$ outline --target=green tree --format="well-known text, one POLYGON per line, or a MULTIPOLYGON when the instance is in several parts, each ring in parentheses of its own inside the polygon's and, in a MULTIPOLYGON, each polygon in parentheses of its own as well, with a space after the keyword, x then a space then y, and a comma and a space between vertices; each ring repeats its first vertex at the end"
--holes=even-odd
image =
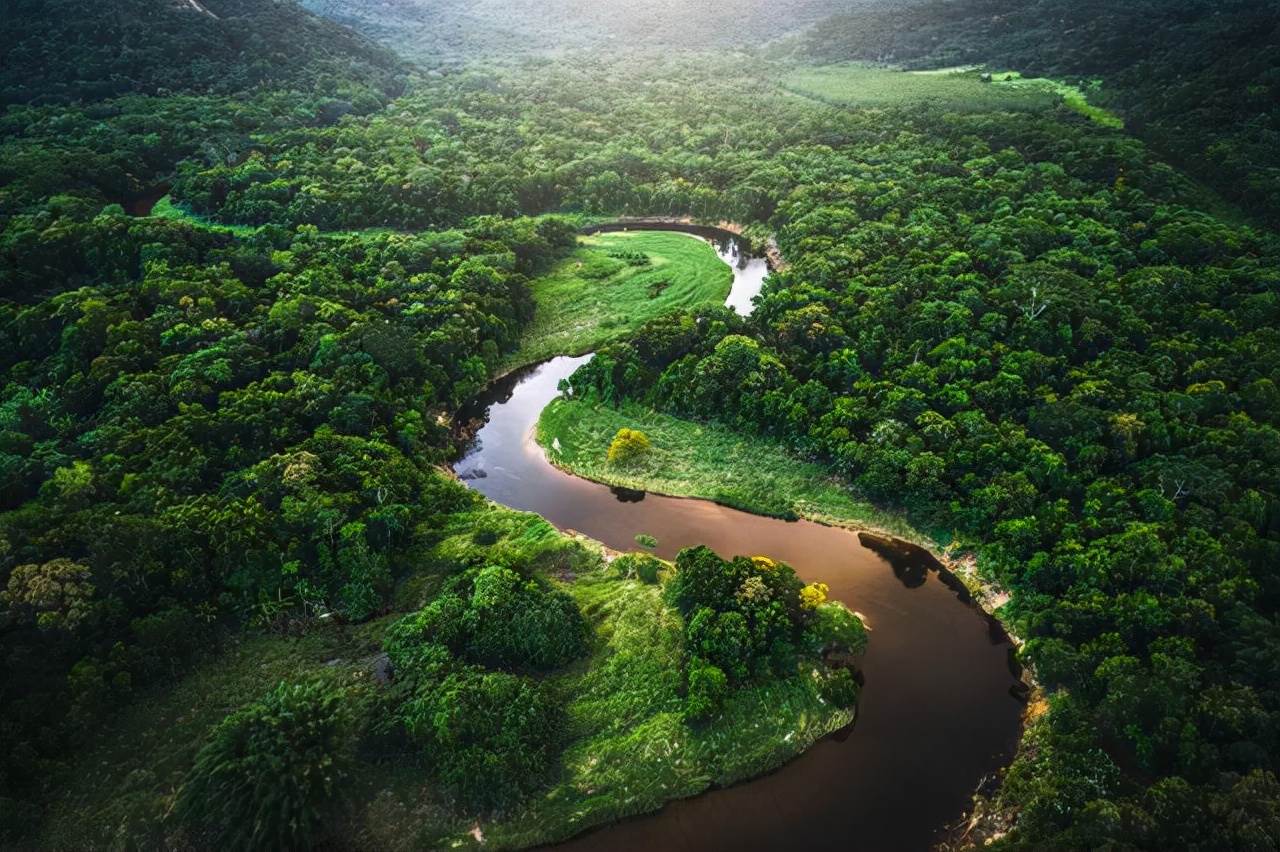
POLYGON ((341 790, 352 758, 347 694, 321 679, 292 684, 282 683, 260 700, 235 711, 215 727, 200 751, 179 793, 175 812, 180 819, 215 838, 220 847, 233 849, 304 848, 313 844, 332 803, 341 790))

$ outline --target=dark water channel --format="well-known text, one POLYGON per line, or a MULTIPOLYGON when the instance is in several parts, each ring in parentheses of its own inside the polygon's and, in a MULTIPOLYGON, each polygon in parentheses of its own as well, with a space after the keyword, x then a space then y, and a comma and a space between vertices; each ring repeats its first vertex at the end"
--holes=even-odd
MULTIPOLYGON (((682 547, 704 543, 723 555, 765 555, 791 563, 803 578, 828 583, 831 596, 862 614, 873 632, 861 666, 865 681, 854 727, 822 742, 779 771, 753 781, 669 805, 660 812, 589 832, 558 848, 625 850, 926 849, 964 813, 972 793, 1011 759, 1020 730, 1021 703, 1012 695, 1018 682, 1010 667, 1011 644, 997 624, 968 601, 966 592, 923 550, 809 522, 789 522, 756 516, 707 502, 620 491, 566 474, 549 464, 531 436, 540 411, 557 395, 557 385, 589 356, 557 358, 499 381, 478 403, 488 419, 456 471, 469 485, 500 504, 539 513, 560 528, 576 530, 617 549, 634 549, 634 535, 645 532, 659 539, 658 554, 670 558, 682 547)), ((764 264, 721 236, 718 250, 735 270, 734 292, 727 302, 745 314, 765 274, 764 264)))

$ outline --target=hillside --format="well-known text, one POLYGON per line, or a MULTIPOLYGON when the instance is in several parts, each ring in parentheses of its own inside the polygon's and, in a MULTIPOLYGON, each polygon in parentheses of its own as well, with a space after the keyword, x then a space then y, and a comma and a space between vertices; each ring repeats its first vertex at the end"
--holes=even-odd
POLYGON ((749 49, 818 22, 843 8, 841 0, 790 0, 784 4, 762 0, 727 0, 715 3, 688 3, 677 0, 644 0, 628 3, 592 0, 385 0, 375 5, 355 0, 301 0, 307 8, 355 28, 392 46, 426 66, 463 65, 470 61, 505 63, 536 57, 553 57, 576 51, 597 50, 603 54, 666 53, 675 50, 749 49))
POLYGON ((1145 0, 1141 2, 1038 0, 891 0, 864 3, 823 23, 804 36, 802 52, 817 62, 858 59, 924 68, 977 64, 1035 74, 1097 81, 1092 95, 1125 115, 1128 127, 1173 162, 1195 174, 1265 224, 1280 226, 1280 21, 1280 4, 1263 0, 1145 0))
POLYGON ((0 32, 0 104, 94 101, 131 93, 150 94, 192 93, 223 94, 256 88, 346 91, 356 99, 400 92, 404 66, 393 54, 346 29, 306 12, 293 3, 256 0, 11 0, 5 6, 6 25, 0 32))

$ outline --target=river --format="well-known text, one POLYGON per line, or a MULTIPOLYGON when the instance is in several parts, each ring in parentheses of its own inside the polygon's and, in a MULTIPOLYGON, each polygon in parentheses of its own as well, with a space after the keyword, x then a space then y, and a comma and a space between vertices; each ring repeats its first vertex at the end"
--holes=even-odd
MULTIPOLYGON (((1019 683, 1010 665, 1012 645, 997 623, 978 608, 927 552, 910 546, 888 548, 865 545, 857 533, 810 522, 789 522, 753 515, 707 502, 618 490, 566 474, 550 464, 532 434, 541 410, 556 396, 558 383, 592 356, 557 358, 503 378, 478 401, 488 418, 455 470, 469 485, 500 504, 540 514, 560 528, 578 531, 619 550, 635 549, 634 535, 645 532, 658 538, 658 554, 670 558, 687 545, 706 544, 724 556, 765 555, 790 563, 806 581, 820 580, 830 585, 830 596, 862 614, 871 630, 869 647, 860 665, 865 680, 853 728, 824 740, 774 774, 670 804, 658 813, 606 826, 578 837, 557 848, 624 850, 923 850, 934 844, 967 809, 972 794, 1011 759, 1020 733, 1022 705, 1014 696, 1019 683)), ((734 287, 727 303, 745 315, 767 272, 764 261, 749 256, 736 240, 723 233, 709 235, 713 245, 734 271, 734 287)))

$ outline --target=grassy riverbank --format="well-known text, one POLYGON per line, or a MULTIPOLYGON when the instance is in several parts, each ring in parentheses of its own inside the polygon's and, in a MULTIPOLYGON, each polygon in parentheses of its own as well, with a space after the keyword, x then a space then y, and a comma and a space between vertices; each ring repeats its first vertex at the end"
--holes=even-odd
POLYGON ((604 233, 581 238, 579 247, 547 274, 531 282, 536 306, 535 316, 525 332, 520 349, 512 357, 513 365, 532 363, 560 354, 580 354, 625 336, 649 320, 671 311, 723 304, 732 286, 732 272, 707 243, 683 233, 646 231, 604 233))
POLYGON ((770 440, 742 434, 715 424, 696 423, 667 415, 630 401, 615 409, 607 405, 556 399, 541 413, 536 436, 554 463, 578 475, 609 484, 675 496, 708 499, 753 513, 788 518, 804 518, 834 525, 882 530, 916 542, 926 542, 928 537, 894 513, 883 511, 856 497, 820 465, 801 461, 770 440), (608 464, 605 453, 613 436, 623 427, 639 429, 649 437, 653 448, 645 455, 624 465, 608 464))
MULTIPOLYGON (((587 657, 541 677, 564 705, 563 749, 549 783, 506 812, 479 817, 461 811, 434 783, 428 768, 410 745, 376 747, 377 759, 359 761, 343 781, 344 800, 328 840, 336 847, 396 849, 477 847, 517 848, 555 841, 623 817, 654 811, 669 801, 747 779, 779 767, 853 719, 853 711, 822 702, 808 661, 794 675, 732 689, 720 713, 700 725, 685 722, 683 620, 664 600, 661 586, 620 578, 598 545, 562 534, 541 518, 488 504, 450 517, 422 550, 419 567, 400 584, 397 610, 413 610, 437 591, 444 577, 461 565, 495 563, 548 577, 576 601, 592 632, 587 657)), ((399 617, 397 612, 362 625, 311 624, 300 637, 265 633, 250 636, 184 674, 173 687, 130 705, 80 752, 37 845, 42 848, 191 846, 194 839, 169 817, 175 794, 210 728, 228 713, 281 682, 321 672, 349 688, 358 727, 378 720, 372 673, 386 628, 399 617)))

